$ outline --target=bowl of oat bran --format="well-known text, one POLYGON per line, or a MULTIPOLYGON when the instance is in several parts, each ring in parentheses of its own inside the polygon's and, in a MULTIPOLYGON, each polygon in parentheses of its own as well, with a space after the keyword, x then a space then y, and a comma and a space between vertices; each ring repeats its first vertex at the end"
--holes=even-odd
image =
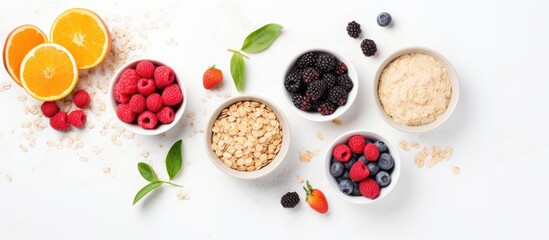
POLYGON ((397 51, 384 60, 376 73, 374 84, 374 93, 376 105, 383 119, 393 127, 404 132, 415 133, 421 133, 430 131, 442 125, 451 115, 457 105, 459 94, 459 84, 457 76, 451 64, 444 56, 433 50, 421 47, 412 47, 397 51))
POLYGON ((254 179, 262 177, 275 170, 285 158, 290 145, 290 130, 288 122, 282 112, 271 102, 264 98, 256 96, 238 96, 224 102, 217 107, 209 119, 204 144, 208 155, 213 164, 221 171, 230 176, 241 179, 254 179))

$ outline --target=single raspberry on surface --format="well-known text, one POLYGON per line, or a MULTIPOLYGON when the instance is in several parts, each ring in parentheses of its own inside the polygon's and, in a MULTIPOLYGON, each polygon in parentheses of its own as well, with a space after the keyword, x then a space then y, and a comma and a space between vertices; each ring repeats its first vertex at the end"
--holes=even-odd
POLYGON ((157 118, 161 123, 168 124, 174 121, 175 117, 175 115, 174 110, 170 107, 164 106, 166 107, 164 107, 156 113, 157 118))
POLYGON ((154 80, 157 87, 157 88, 162 89, 170 85, 174 82, 175 75, 173 69, 167 66, 160 66, 155 69, 154 74, 154 80))
POLYGON ((141 113, 138 118, 138 125, 145 129, 152 129, 156 127, 158 121, 156 115, 152 112, 148 111, 144 111, 146 112, 141 113))
POLYGON ((70 127, 70 125, 68 121, 68 116, 66 112, 60 111, 59 112, 54 115, 54 116, 50 118, 50 126, 56 130, 61 131, 65 131, 69 129, 70 127))
POLYGON ((133 94, 137 92, 137 84, 139 79, 139 75, 137 74, 136 70, 132 69, 126 69, 121 75, 118 82, 118 88, 121 94, 133 94))
POLYGON ((136 66, 136 71, 141 78, 151 78, 154 76, 155 68, 154 64, 152 62, 145 60, 138 62, 136 66))
POLYGON ((183 96, 180 88, 178 84, 173 84, 167 87, 166 87, 162 93, 162 98, 164 105, 171 106, 177 105, 183 101, 183 96))
POLYGON ((378 160, 380 153, 379 148, 373 143, 368 143, 364 148, 364 149, 363 153, 366 159, 370 161, 374 161, 378 160))
POLYGON ((371 199, 375 199, 379 196, 380 192, 380 187, 378 183, 373 179, 371 178, 367 178, 359 183, 359 190, 362 195, 367 198, 371 199))
POLYGON ((86 124, 87 118, 86 113, 85 115, 84 111, 78 109, 69 113, 68 117, 68 121, 70 124, 71 125, 77 128, 81 128, 82 127, 86 124))
POLYGON ((336 146, 333 151, 333 155, 335 159, 341 162, 348 162, 350 159, 352 155, 351 150, 346 144, 340 144, 336 146))
POLYGON ((129 104, 119 104, 116 110, 118 118, 122 121, 128 123, 133 123, 135 120, 135 116, 136 114, 132 111, 131 110, 129 104))
POLYGON ((91 101, 90 97, 87 91, 86 91, 82 89, 74 93, 73 97, 73 101, 74 103, 77 107, 82 109, 88 106, 91 101))
POLYGON ((134 94, 131 98, 129 102, 129 106, 131 111, 138 114, 141 113, 147 109, 146 105, 146 101, 145 97, 139 94, 134 94))
POLYGON ((152 94, 146 98, 146 106, 149 111, 153 112, 157 112, 164 106, 163 102, 162 97, 161 95, 157 93, 154 93, 152 94))
POLYGON ((355 135, 350 138, 349 139, 348 144, 350 148, 353 153, 358 154, 363 153, 366 142, 365 138, 359 135, 355 135))
POLYGON ((156 86, 153 79, 140 78, 137 84, 138 91, 141 95, 146 96, 148 96, 156 92, 156 86))
POLYGON ((51 101, 46 101, 48 102, 44 102, 41 106, 41 110, 44 116, 49 117, 51 117, 58 113, 60 109, 56 103, 51 101))
POLYGON ((349 177, 351 180, 356 182, 361 181, 365 179, 369 176, 370 173, 368 168, 364 161, 356 161, 352 166, 349 171, 349 177))
POLYGON ((131 95, 121 93, 119 89, 119 85, 117 82, 114 86, 114 97, 116 102, 119 103, 128 103, 131 97, 131 95))

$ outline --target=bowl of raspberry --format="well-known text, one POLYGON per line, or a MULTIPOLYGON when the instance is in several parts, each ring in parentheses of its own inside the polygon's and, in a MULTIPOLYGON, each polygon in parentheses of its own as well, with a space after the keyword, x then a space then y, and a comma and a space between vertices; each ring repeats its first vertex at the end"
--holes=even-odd
POLYGON ((146 135, 156 135, 167 131, 173 127, 181 118, 186 107, 187 97, 186 89, 182 81, 170 66, 159 61, 148 59, 140 59, 128 63, 121 67, 115 74, 109 85, 110 107, 120 124, 128 130, 137 134, 146 135))
POLYGON ((352 105, 356 97, 358 90, 358 77, 355 69, 351 62, 343 55, 334 51, 321 49, 311 49, 297 55, 291 62, 284 76, 283 86, 286 100, 291 109, 298 115, 306 119, 313 121, 330 121, 344 114, 352 105))
POLYGON ((368 204, 378 201, 390 193, 394 188, 398 181, 401 170, 401 164, 397 149, 389 142, 379 134, 366 130, 354 130, 345 133, 336 138, 331 144, 326 153, 324 167, 324 171, 330 186, 338 196, 349 202, 357 204, 368 204))

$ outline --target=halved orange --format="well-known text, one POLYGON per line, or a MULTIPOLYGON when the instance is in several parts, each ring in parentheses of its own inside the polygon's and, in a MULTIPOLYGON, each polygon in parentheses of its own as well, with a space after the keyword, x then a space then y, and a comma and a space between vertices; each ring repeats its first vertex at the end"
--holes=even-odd
POLYGON ((8 36, 5 42, 3 50, 3 60, 5 69, 12 78, 17 84, 21 86, 21 83, 19 77, 20 73, 20 69, 21 63, 23 59, 30 50, 39 44, 47 42, 47 36, 37 27, 33 25, 23 25, 14 29, 8 36))
POLYGON ((74 8, 66 11, 57 17, 52 26, 50 34, 50 40, 63 46, 71 52, 75 59, 79 69, 88 69, 96 66, 104 60, 110 51, 111 44, 111 40, 110 32, 100 17, 90 10, 79 8, 74 8))
POLYGON ((20 78, 23 88, 33 97, 42 101, 53 101, 61 99, 71 93, 78 81, 78 71, 75 59, 67 49, 60 45, 55 43, 44 43, 35 47, 26 55, 21 64, 20 74, 20 78))

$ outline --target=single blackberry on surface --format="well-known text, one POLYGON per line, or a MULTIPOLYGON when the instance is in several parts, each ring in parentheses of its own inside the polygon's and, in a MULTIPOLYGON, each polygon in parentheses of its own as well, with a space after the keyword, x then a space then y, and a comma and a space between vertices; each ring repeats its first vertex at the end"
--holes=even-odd
POLYGON ((336 63, 336 59, 333 55, 326 53, 318 56, 317 63, 317 68, 321 73, 332 72, 334 68, 336 63))
POLYGON ((317 80, 312 82, 307 86, 305 94, 306 94, 306 97, 314 101, 315 101, 322 97, 324 94, 326 90, 326 86, 325 82, 321 80, 317 80))
POLYGON ((301 72, 299 71, 295 71, 286 76, 284 83, 285 88, 290 92, 294 92, 294 93, 299 91, 301 87, 301 72))
POLYGON ((347 73, 348 69, 346 65, 346 64, 342 63, 344 62, 338 61, 336 64, 335 70, 335 74, 337 75, 341 75, 347 73))
POLYGON ((322 81, 324 81, 327 88, 328 89, 333 88, 336 84, 337 80, 335 75, 326 73, 328 74, 324 74, 322 78, 322 81))
POLYGON ((300 201, 299 194, 298 196, 297 192, 289 192, 285 194, 284 194, 281 199, 281 205, 285 208, 293 208, 297 206, 300 201))
POLYGON ((313 52, 309 52, 304 54, 298 59, 297 63, 297 67, 299 68, 314 67, 316 63, 318 55, 317 53, 313 52))
POLYGON ((312 107, 312 105, 310 101, 304 95, 296 94, 292 97, 292 101, 294 105, 294 106, 301 110, 305 111, 309 111, 312 107))
POLYGON ((334 113, 336 109, 336 106, 330 102, 328 101, 327 101, 320 103, 320 104, 317 110, 321 115, 330 115, 334 113))
POLYGON ((341 106, 346 104, 348 96, 348 91, 339 86, 336 86, 328 90, 326 99, 327 98, 331 103, 341 106))
POLYGON ((353 86, 354 85, 352 81, 348 75, 344 74, 337 77, 337 85, 342 87, 344 89, 349 92, 352 90, 353 86))
POLYGON ((370 39, 364 39, 361 44, 361 48, 364 55, 368 57, 374 56, 375 55, 377 51, 377 47, 374 41, 370 39))
POLYGON ((320 75, 320 73, 315 68, 309 67, 311 68, 306 68, 303 70, 302 77, 303 83, 306 85, 310 84, 311 82, 319 79, 320 75))
POLYGON ((349 22, 346 29, 349 36, 350 36, 355 39, 359 37, 361 32, 360 24, 354 21, 350 22, 349 22))

